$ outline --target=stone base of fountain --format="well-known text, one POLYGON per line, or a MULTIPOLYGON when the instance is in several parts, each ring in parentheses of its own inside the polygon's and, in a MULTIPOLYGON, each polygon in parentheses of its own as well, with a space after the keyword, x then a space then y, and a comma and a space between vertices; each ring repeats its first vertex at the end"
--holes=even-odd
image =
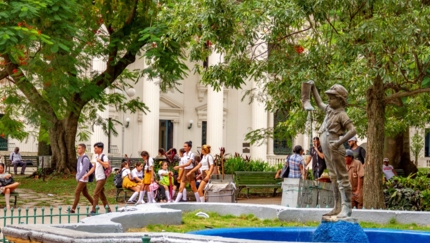
MULTIPOLYGON (((357 222, 348 222, 343 219, 336 221, 327 221, 323 220, 314 233, 312 237, 312 242, 337 242, 342 243, 340 242, 357 243, 370 243, 367 236, 361 227, 357 222)), ((348 219, 353 220, 352 217, 348 219)))

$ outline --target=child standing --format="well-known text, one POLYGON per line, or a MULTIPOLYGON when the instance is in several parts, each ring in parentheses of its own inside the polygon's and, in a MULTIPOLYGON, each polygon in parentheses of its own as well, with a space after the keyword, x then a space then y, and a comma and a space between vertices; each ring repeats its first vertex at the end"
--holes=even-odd
POLYGON ((162 185, 163 186, 165 190, 165 194, 168 202, 173 202, 173 198, 175 194, 176 189, 176 185, 174 185, 174 183, 173 172, 169 171, 168 168, 168 162, 163 162, 162 167, 158 172, 158 173, 160 177, 160 185, 162 185))
POLYGON ((148 202, 149 203, 153 203, 156 201, 155 200, 152 196, 152 194, 149 187, 151 183, 153 176, 153 170, 154 162, 152 158, 150 157, 148 152, 146 151, 142 151, 141 154, 141 156, 144 161, 144 178, 143 182, 144 186, 143 185, 143 190, 147 192, 148 202))

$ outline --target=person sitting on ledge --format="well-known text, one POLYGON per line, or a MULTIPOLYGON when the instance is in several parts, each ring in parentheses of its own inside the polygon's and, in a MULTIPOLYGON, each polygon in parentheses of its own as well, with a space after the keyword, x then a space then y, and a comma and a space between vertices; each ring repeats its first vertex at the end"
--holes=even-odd
POLYGON ((0 163, 0 181, 1 185, 0 189, 0 193, 4 194, 5 198, 6 206, 7 210, 10 210, 10 193, 14 191, 19 185, 19 183, 12 180, 10 183, 11 184, 2 184, 6 182, 4 181, 9 179, 13 176, 10 174, 5 172, 4 167, 5 169, 5 167, 4 163, 0 163))

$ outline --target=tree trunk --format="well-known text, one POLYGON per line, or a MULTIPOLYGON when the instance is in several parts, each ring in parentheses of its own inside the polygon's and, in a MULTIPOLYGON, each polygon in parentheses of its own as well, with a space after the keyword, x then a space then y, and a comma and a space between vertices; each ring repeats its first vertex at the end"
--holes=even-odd
POLYGON ((42 124, 39 128, 39 133, 38 138, 39 136, 38 143, 38 156, 47 156, 52 155, 52 153, 50 145, 44 138, 48 132, 46 126, 42 124))
POLYGON ((66 174, 70 174, 76 170, 76 155, 75 140, 77 132, 78 124, 78 120, 79 116, 72 113, 68 116, 62 120, 56 120, 56 121, 49 130, 49 134, 51 143, 52 153, 52 166, 57 172, 61 172, 66 174))
POLYGON ((365 163, 365 173, 363 193, 364 208, 373 208, 377 209, 381 208, 385 208, 382 180, 382 172, 384 141, 385 118, 384 88, 382 79, 378 76, 374 79, 374 84, 367 91, 366 97, 367 103, 367 112, 368 122, 367 137, 368 141, 367 146, 367 151, 365 163))

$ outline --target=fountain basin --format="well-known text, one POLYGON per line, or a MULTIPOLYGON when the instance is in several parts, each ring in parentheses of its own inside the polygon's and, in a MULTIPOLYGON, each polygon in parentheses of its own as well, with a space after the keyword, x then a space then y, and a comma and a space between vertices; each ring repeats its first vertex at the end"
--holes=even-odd
MULTIPOLYGON (((291 242, 312 242, 312 236, 316 228, 314 227, 274 227, 272 228, 230 228, 214 229, 189 232, 189 234, 212 236, 218 236, 232 238, 254 240, 276 241, 291 242)), ((370 243, 393 243, 416 242, 430 242, 430 232, 401 230, 379 229, 364 229, 364 231, 368 237, 370 243)))

